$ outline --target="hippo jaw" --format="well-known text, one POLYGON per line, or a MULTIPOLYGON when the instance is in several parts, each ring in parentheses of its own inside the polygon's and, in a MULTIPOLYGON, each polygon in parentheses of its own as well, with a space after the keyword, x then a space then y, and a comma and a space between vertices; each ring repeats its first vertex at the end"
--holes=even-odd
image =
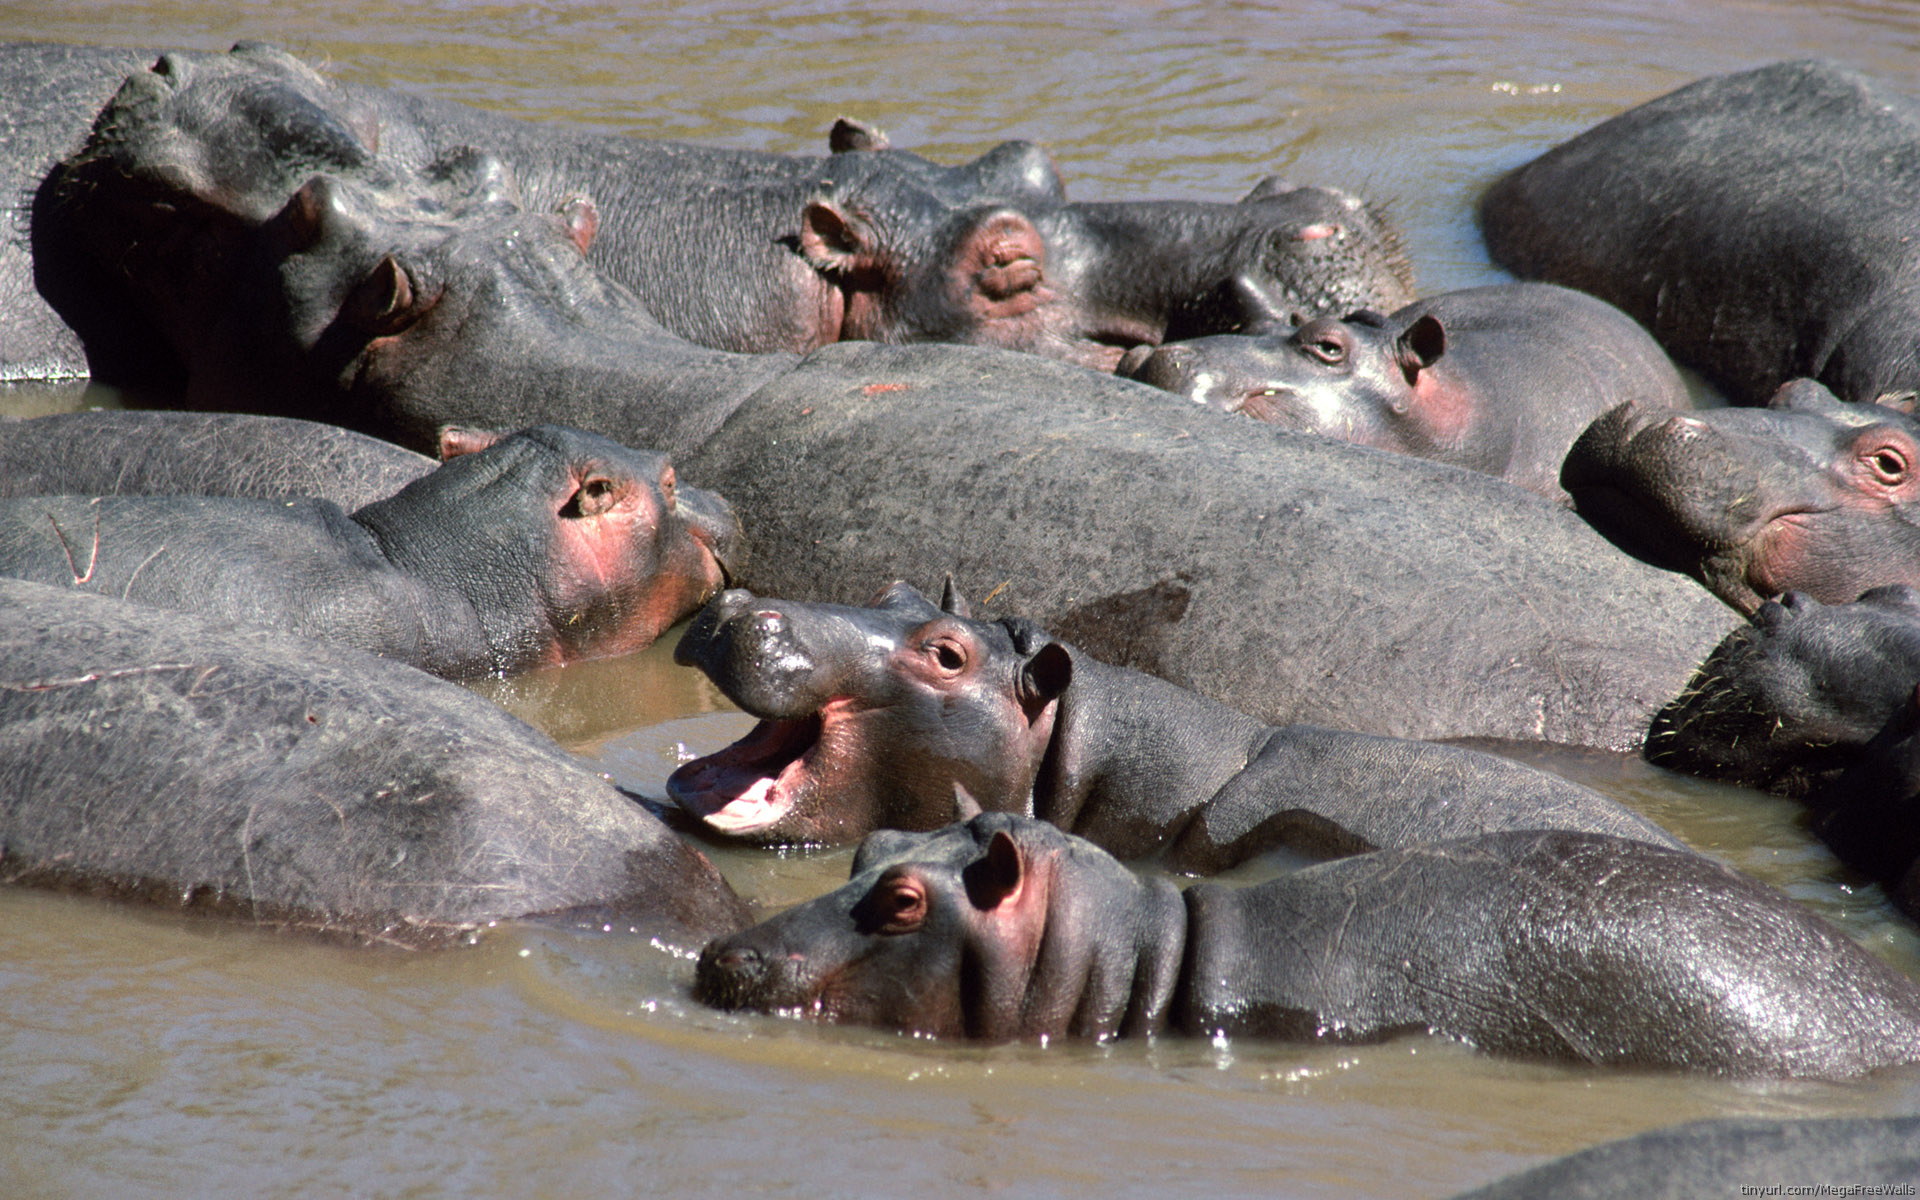
POLYGON ((791 813, 808 789, 810 774, 807 759, 819 745, 822 722, 819 716, 794 719, 764 718, 746 736, 718 752, 682 765, 667 780, 668 797, 715 832, 732 837, 772 834, 791 813))

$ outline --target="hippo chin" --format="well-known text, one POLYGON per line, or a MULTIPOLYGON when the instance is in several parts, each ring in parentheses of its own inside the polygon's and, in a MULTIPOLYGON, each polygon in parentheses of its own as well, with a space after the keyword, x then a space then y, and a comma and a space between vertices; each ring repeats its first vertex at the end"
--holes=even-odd
POLYGON ((878 828, 929 829, 980 809, 1024 813, 1052 821, 1125 858, 1159 852, 1178 870, 1214 871, 1279 846, 1322 857, 1511 828, 1575 828, 1677 846, 1665 832, 1595 792, 1505 758, 1457 747, 1300 725, 1271 726, 1152 676, 1098 662, 1024 619, 976 620, 951 585, 938 606, 909 586, 895 582, 866 608, 760 598, 740 589, 723 593, 699 613, 676 648, 676 661, 698 667, 760 724, 736 744, 680 767, 668 780, 669 796, 715 834, 759 844, 844 842, 878 828))
POLYGON ((1342 859, 1245 889, 1203 883, 1180 893, 1166 878, 1140 878, 1088 842, 1026 817, 989 813, 930 834, 876 833, 863 846, 844 887, 705 947, 696 970, 695 996, 714 1007, 791 1014, 932 1036, 992 1039, 1112 1038, 1162 1034, 1361 1042, 1422 1031, 1504 1056, 1745 1076, 1849 1076, 1920 1058, 1920 987, 1778 892, 1694 854, 1589 833, 1511 832, 1342 859))

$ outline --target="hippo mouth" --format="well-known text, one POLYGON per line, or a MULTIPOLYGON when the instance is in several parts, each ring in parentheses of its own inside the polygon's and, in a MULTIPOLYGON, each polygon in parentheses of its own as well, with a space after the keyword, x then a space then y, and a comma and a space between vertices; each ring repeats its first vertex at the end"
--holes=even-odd
POLYGON ((746 736, 713 754, 686 763, 671 774, 666 785, 669 798, 717 833, 739 836, 767 830, 789 816, 813 779, 809 760, 821 741, 823 721, 819 714, 795 719, 762 719, 746 736))

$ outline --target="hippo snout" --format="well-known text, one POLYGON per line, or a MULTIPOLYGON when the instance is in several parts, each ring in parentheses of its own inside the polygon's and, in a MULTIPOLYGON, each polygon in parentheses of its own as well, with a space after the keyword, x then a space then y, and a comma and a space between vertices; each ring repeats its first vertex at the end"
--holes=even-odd
POLYGON ((704 948, 695 966, 694 995, 697 1001, 719 1009, 767 1011, 798 1006, 806 1001, 805 956, 795 953, 771 953, 745 941, 750 932, 714 940, 704 948))
POLYGON ((693 535, 708 551, 719 565, 725 582, 729 583, 742 575, 748 561, 745 535, 731 504, 718 494, 697 488, 681 486, 677 498, 678 506, 693 535))

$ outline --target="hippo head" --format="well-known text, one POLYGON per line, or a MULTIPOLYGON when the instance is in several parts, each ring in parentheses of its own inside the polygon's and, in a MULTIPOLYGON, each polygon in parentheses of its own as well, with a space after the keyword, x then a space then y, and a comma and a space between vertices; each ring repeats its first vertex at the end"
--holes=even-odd
POLYGON ((628 653, 643 648, 723 586, 729 568, 738 569, 741 535, 730 506, 719 496, 679 483, 665 455, 628 448, 598 435, 560 426, 538 426, 507 435, 452 427, 442 432, 443 465, 389 497, 358 510, 353 518, 373 533, 387 557, 416 577, 433 580, 465 596, 481 618, 496 673, 628 653))
POLYGON ((1783 385, 1766 408, 1688 412, 1623 405, 1598 418, 1573 446, 1563 466, 1562 481, 1582 515, 1626 549, 1657 564, 1693 574, 1728 603, 1751 614, 1765 598, 1795 589, 1826 603, 1845 603, 1870 588, 1897 583, 1920 584, 1920 424, 1904 413, 1874 404, 1846 404, 1812 380, 1783 385))
POLYGON ((1415 301, 1412 270, 1398 231, 1381 208, 1344 189, 1293 185, 1270 175, 1234 207, 1236 230, 1224 251, 1210 266, 1211 276, 1200 280, 1194 295, 1173 309, 1164 338, 1171 341, 1223 333, 1279 333, 1314 317, 1336 316, 1361 310, 1393 312, 1415 301))
POLYGON ((860 847, 849 884, 740 933, 717 939, 704 948, 696 970, 695 996, 715 1008, 787 1014, 822 1021, 879 1026, 925 1036, 995 1039, 1068 1036, 1102 1037, 1148 1032, 1162 1019, 1183 946, 1183 904, 1166 880, 1143 881, 1095 846, 1041 821, 990 812, 931 833, 876 832, 860 847))
POLYGON ((1287 331, 1205 337, 1132 352, 1122 361, 1120 373, 1226 412, 1236 412, 1289 429, 1325 435, 1372 447, 1496 470, 1504 464, 1506 446, 1488 448, 1486 464, 1461 462, 1473 415, 1471 405, 1433 369, 1446 353, 1447 337, 1443 322, 1431 314, 1391 318, 1364 309, 1342 318, 1318 317, 1287 331))
POLYGON ((951 589, 939 607, 905 583, 894 583, 866 608, 764 599, 740 589, 721 594, 699 614, 676 648, 676 662, 701 668, 729 698, 761 721, 745 738, 719 752, 683 765, 668 780, 669 797, 715 832, 761 845, 847 842, 878 828, 930 829, 977 809, 1025 812, 1053 727, 1058 698, 1071 680, 1071 653, 1025 621, 974 621, 951 589))
POLYGON ((953 203, 991 199, 1012 203, 1050 205, 1066 201, 1065 186, 1049 154, 1040 145, 1024 140, 1006 140, 975 159, 955 166, 944 166, 909 153, 895 150, 885 132, 870 124, 843 116, 837 119, 829 132, 829 149, 834 155, 890 152, 895 156, 889 166, 909 171, 934 194, 953 203))
POLYGON ((1827 605, 1795 591, 1761 604, 1748 625, 1732 632, 1704 662, 1684 692, 1655 715, 1644 755, 1662 766, 1789 795, 1805 795, 1814 782, 1848 765, 1904 704, 1920 678, 1920 591, 1903 584, 1869 590, 1851 604, 1827 605))

